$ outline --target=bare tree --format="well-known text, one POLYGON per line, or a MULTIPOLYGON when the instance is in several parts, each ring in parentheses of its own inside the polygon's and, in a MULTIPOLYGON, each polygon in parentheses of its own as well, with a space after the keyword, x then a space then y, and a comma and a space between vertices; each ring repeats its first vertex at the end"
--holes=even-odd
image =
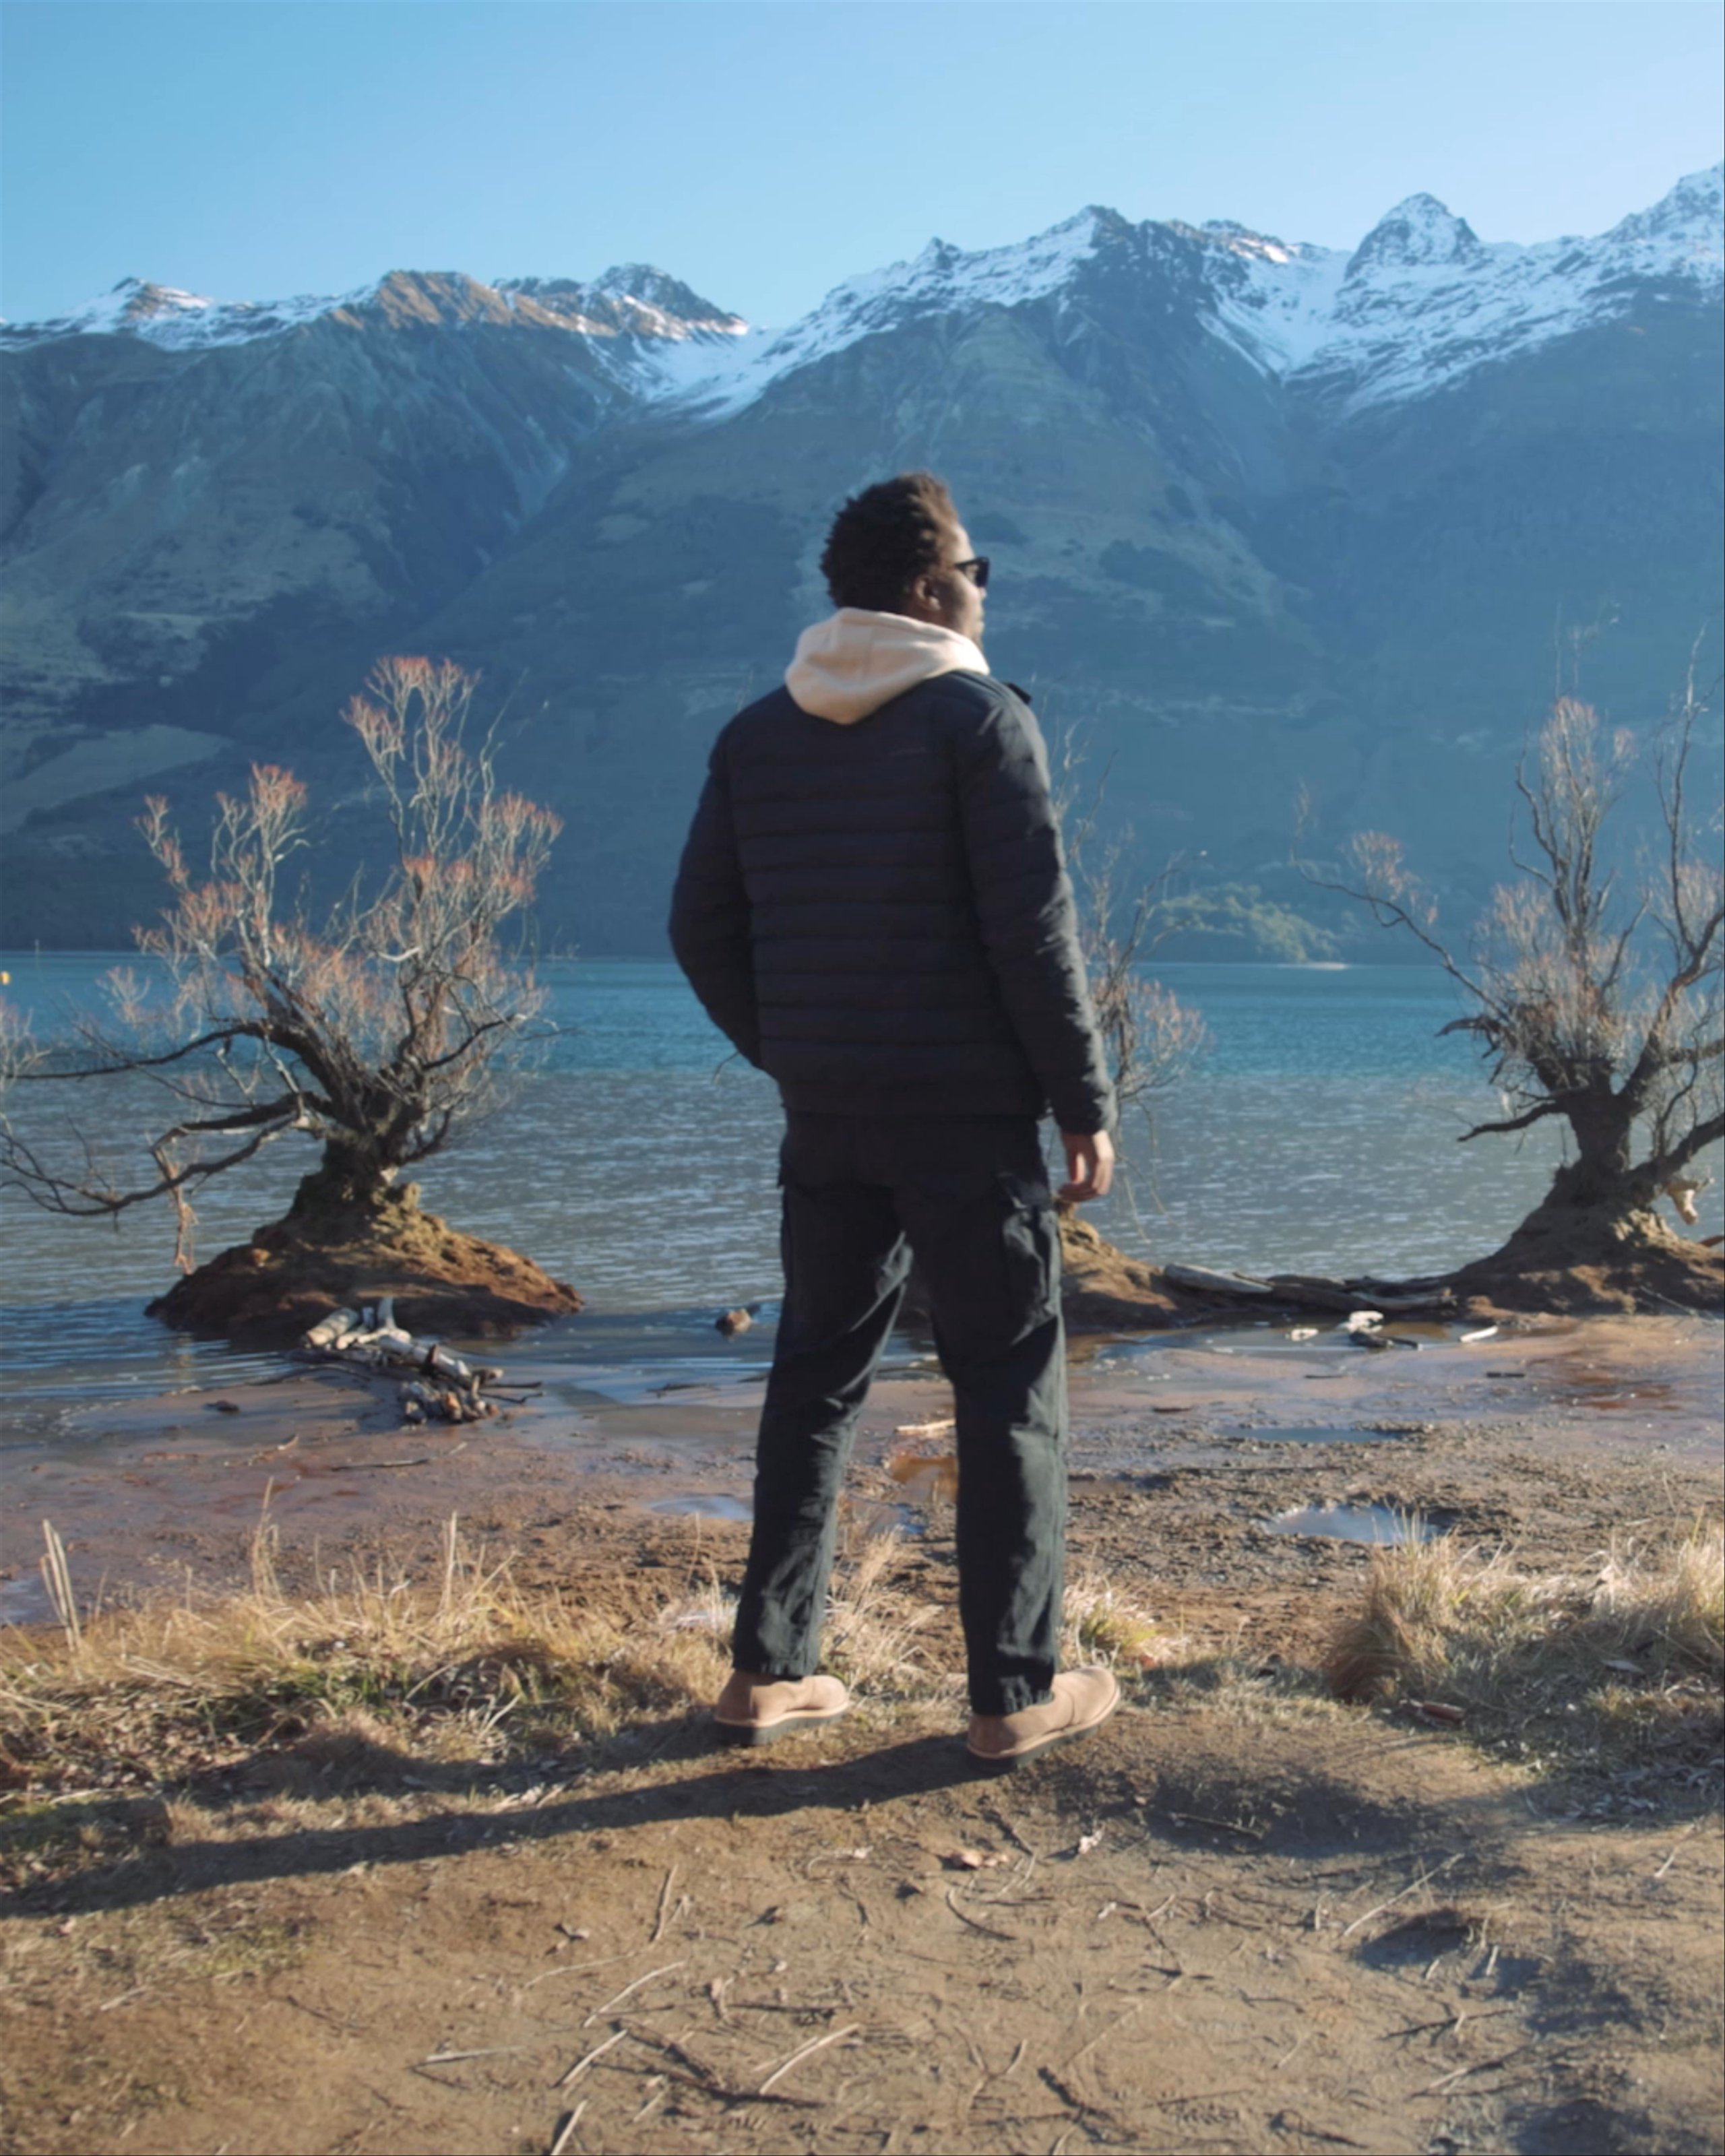
POLYGON ((1078 910, 1080 936, 1094 1003, 1119 1105, 1148 1110, 1154 1097, 1185 1077, 1209 1044, 1209 1031, 1199 1013, 1144 972, 1146 961, 1176 924, 1167 919, 1167 895, 1184 864, 1177 857, 1146 881, 1131 870, 1132 833, 1122 830, 1102 836, 1099 826, 1109 778, 1106 770, 1086 793, 1082 783, 1083 746, 1070 730, 1060 742, 1056 759, 1055 798, 1078 910))
POLYGON ((0 1168, 38 1204, 61 1214, 109 1218, 150 1200, 167 1199, 178 1217, 178 1261, 188 1266, 193 1194, 290 1132, 321 1142, 322 1164, 300 1183, 290 1219, 305 1233, 380 1218, 400 1169, 432 1156, 495 1101, 500 1074, 518 1059, 542 1000, 530 968, 505 949, 504 926, 528 904, 559 824, 551 812, 499 787, 489 741, 470 748, 462 738, 477 681, 454 664, 390 657, 343 714, 368 760, 393 857, 372 896, 359 880, 316 920, 290 883, 290 863, 307 845, 305 787, 283 767, 254 765, 244 796, 219 796, 206 875, 195 873, 161 798, 151 798, 139 826, 170 887, 160 926, 136 931, 140 948, 157 966, 109 977, 110 1018, 85 1025, 69 1051, 39 1051, 13 1040, 13 1077, 59 1085, 142 1076, 167 1096, 162 1116, 141 1139, 151 1168, 127 1177, 104 1165, 108 1147, 74 1127, 69 1152, 0 1130, 0 1168))
POLYGON ((1720 814, 1698 824, 1689 797, 1700 702, 1692 683, 1656 761, 1657 841, 1636 860, 1621 842, 1625 789, 1637 747, 1629 732, 1605 731, 1591 706, 1562 696, 1518 767, 1516 786, 1526 839, 1511 839, 1518 880, 1498 888, 1466 957, 1458 957, 1438 931, 1436 911, 1407 868, 1399 841, 1377 832, 1356 838, 1342 874, 1312 879, 1364 903, 1380 923, 1410 933, 1438 958, 1471 1006, 1445 1031, 1469 1033, 1478 1042, 1502 1101, 1502 1114, 1463 1133, 1463 1142, 1561 1119, 1570 1140, 1548 1194, 1490 1264, 1530 1270, 1579 1263, 1606 1263, 1674 1240, 1653 1213, 1662 1191, 1691 1219, 1696 1181, 1683 1172, 1725 1132, 1720 1081, 1725 1058, 1725 881, 1719 860, 1720 814))

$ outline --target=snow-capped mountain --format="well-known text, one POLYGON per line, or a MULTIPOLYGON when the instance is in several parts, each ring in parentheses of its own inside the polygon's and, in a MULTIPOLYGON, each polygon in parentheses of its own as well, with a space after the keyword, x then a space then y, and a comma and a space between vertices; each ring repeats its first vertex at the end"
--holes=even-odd
MULTIPOLYGON (((337 296, 301 295, 286 300, 223 302, 131 277, 62 318, 0 326, 0 347, 23 348, 75 336, 126 335, 173 352, 234 346, 279 336, 326 320, 361 327, 372 320, 394 326, 449 326, 476 321, 561 330, 597 346, 723 342, 746 334, 747 325, 649 265, 623 265, 587 284, 564 279, 525 278, 485 284, 459 273, 393 272, 373 285, 337 296)), ((632 353, 618 362, 626 370, 632 353)))
POLYGON ((1238 266, 1216 277, 1219 320, 1266 370, 1328 388, 1357 407, 1424 394, 1469 372, 1625 312, 1640 287, 1670 281, 1700 293, 1725 286, 1725 163, 1681 181, 1657 206, 1625 218, 1597 239, 1563 239, 1533 245, 1481 242, 1471 228, 1429 193, 1414 195, 1390 210, 1348 258, 1334 250, 1281 244, 1209 226, 1238 266))
POLYGON ((1550 683, 1553 624, 1616 624, 1588 647, 1589 692, 1631 722, 1656 721, 1717 601, 1725 323, 1721 167, 1589 239, 1492 242, 1429 194, 1399 203, 1350 252, 1223 223, 1136 222, 1095 207, 1022 244, 968 252, 937 240, 911 260, 845 281, 789 328, 754 327, 655 267, 627 264, 591 279, 401 271, 342 295, 232 304, 134 281, 62 320, 0 330, 0 618, 7 651, 0 822, 10 832, 1 937, 115 944, 157 901, 130 823, 143 787, 179 793, 192 816, 255 754, 285 758, 341 800, 351 778, 339 711, 381 651, 442 652, 477 669, 510 715, 511 776, 566 817, 545 908, 548 930, 595 951, 655 948, 665 881, 708 741, 730 708, 770 684, 800 628, 826 603, 816 563, 834 502, 883 472, 925 464, 948 477, 978 543, 995 558, 986 644, 992 663, 1089 726, 1092 750, 1147 850, 1203 850, 1226 875, 1268 883, 1287 854, 1288 801, 1304 787, 1338 821, 1404 830, 1478 887, 1502 868, 1497 787, 1550 683))
POLYGON ((649 264, 614 267, 591 283, 536 276, 482 283, 464 275, 394 273, 373 286, 336 297, 225 303, 131 279, 62 319, 0 328, 0 344, 26 345, 77 336, 131 334, 170 350, 207 348, 283 335, 323 319, 357 323, 375 314, 397 326, 485 321, 560 330, 591 345, 610 372, 645 400, 685 400, 722 414, 742 409, 779 380, 865 338, 928 316, 1060 299, 1111 256, 1130 256, 1140 277, 1184 286, 1199 311, 1266 373, 1298 378, 1356 407, 1420 395, 1464 373, 1620 311, 1638 287, 1666 280, 1703 289, 1725 281, 1725 163, 1681 180, 1661 201, 1591 239, 1486 243, 1433 195, 1415 193, 1389 211, 1351 253, 1276 238, 1230 223, 1129 222, 1095 207, 1025 242, 970 253, 935 239, 916 258, 841 283, 808 316, 783 331, 753 327, 649 264))

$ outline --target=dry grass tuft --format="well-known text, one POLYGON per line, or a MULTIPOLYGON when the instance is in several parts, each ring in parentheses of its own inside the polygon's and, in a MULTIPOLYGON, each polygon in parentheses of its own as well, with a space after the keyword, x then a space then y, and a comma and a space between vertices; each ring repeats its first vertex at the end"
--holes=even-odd
POLYGON ((1526 1574, 1510 1552, 1486 1555, 1448 1537, 1375 1552, 1363 1606, 1338 1626, 1326 1664, 1332 1687, 1343 1699, 1398 1699, 1450 1709, 1473 1734, 1513 1753, 1612 1773, 1654 1767, 1693 1779, 1715 1771, 1722 1721, 1720 1685, 1725 1672, 1725 1535, 1717 1525, 1697 1524, 1686 1536, 1661 1543, 1614 1548, 1590 1578, 1526 1574))
POLYGON ((681 1712, 711 1697, 724 1676, 720 1641, 710 1632, 647 1628, 515 1584, 509 1565, 464 1543, 454 1518, 446 1526, 440 1573, 429 1582, 375 1568, 334 1577, 311 1597, 290 1596, 276 1580, 275 1533, 266 1527, 254 1538, 249 1589, 232 1598, 111 1609, 53 1638, 18 1632, 0 1635, 0 1778, 16 1789, 135 1789, 234 1763, 256 1748, 289 1748, 314 1768, 335 1768, 357 1748, 408 1750, 446 1759, 489 1760, 516 1748, 607 1733, 634 1714, 681 1712))
MULTIPOLYGON (((399 1784, 416 1762, 472 1766, 567 1749, 639 1721, 703 1710, 727 1674, 734 1604, 711 1574, 644 1625, 637 1615, 517 1586, 508 1563, 465 1542, 454 1518, 444 1529, 441 1563, 429 1579, 374 1565, 331 1576, 311 1595, 290 1594, 277 1578, 275 1534, 266 1524, 254 1539, 249 1588, 230 1597, 117 1608, 44 1632, 0 1632, 0 1784, 16 1820, 32 1801, 59 1791, 114 1794, 188 1784, 196 1776, 237 1769, 288 1797, 399 1784)), ((835 1568, 826 1635, 828 1665, 877 1703, 950 1701, 960 1688, 950 1613, 893 1579, 904 1546, 891 1533, 853 1539, 835 1568)))
POLYGON ((825 1665, 847 1684, 880 1702, 927 1702, 952 1697, 962 1686, 945 1645, 927 1636, 945 1614, 937 1604, 906 1594, 890 1577, 903 1550, 897 1536, 888 1532, 862 1536, 835 1566, 824 1636, 825 1665))
POLYGON ((1190 1645, 1184 1635, 1162 1621, 1104 1575, 1092 1568, 1082 1568, 1067 1583, 1061 1659, 1065 1665, 1102 1663, 1128 1674, 1163 1667, 1184 1659, 1190 1645))

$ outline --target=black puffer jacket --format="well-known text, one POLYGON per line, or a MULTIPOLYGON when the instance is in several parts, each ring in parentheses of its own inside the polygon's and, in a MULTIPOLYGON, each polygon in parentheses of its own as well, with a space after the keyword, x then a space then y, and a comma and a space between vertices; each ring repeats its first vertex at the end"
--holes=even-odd
POLYGON ((925 680, 852 725, 839 725, 805 712, 783 688, 745 709, 720 734, 677 877, 670 929, 675 953, 709 1014, 743 1055, 776 1079, 788 1110, 816 1114, 962 1116, 1053 1113, 1061 1130, 1084 1135, 1111 1127, 1114 1106, 1078 943, 1040 731, 1025 701, 988 675, 956 671, 925 680))

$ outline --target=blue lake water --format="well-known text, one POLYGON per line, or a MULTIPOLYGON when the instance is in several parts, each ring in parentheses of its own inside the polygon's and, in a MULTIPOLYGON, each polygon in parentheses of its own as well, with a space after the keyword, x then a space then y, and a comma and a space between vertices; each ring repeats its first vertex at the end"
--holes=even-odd
MULTIPOLYGON (((1558 1151, 1550 1125, 1517 1139, 1455 1140, 1497 1106, 1468 1042, 1438 1031, 1460 1009, 1449 981, 1432 968, 1184 965, 1160 968, 1159 977, 1206 1019, 1214 1045, 1188 1081, 1124 1132, 1125 1174, 1108 1202, 1090 1210, 1101 1232, 1143 1255, 1259 1270, 1412 1273, 1440 1269, 1492 1248, 1538 1199, 1558 1151)), ((721 1350, 711 1328, 719 1310, 778 1296, 775 1091, 728 1052, 669 962, 557 961, 543 968, 557 1036, 501 1113, 418 1172, 427 1204, 465 1229, 512 1244, 582 1289, 588 1312, 536 1337, 534 1354, 593 1369, 596 1389, 615 1394, 680 1358, 733 1369, 759 1354, 753 1342, 721 1350)), ((0 1197, 0 1309, 8 1394, 34 1404, 234 1378, 273 1363, 172 1337, 141 1315, 143 1303, 172 1281, 172 1226, 164 1209, 141 1209, 114 1224, 47 1216, 8 1192, 0 1197)), ((198 1254, 207 1257, 279 1214, 316 1152, 292 1137, 198 1197, 198 1254)), ((95 1003, 111 954, 0 954, 13 979, 3 993, 43 1040, 63 1036, 95 1003)), ((145 1080, 108 1086, 18 1089, 9 1105, 19 1129, 47 1137, 69 1110, 123 1168, 125 1140, 161 1102, 145 1080)), ((1703 1233, 1719 1230, 1717 1185, 1705 1194, 1703 1233)))

